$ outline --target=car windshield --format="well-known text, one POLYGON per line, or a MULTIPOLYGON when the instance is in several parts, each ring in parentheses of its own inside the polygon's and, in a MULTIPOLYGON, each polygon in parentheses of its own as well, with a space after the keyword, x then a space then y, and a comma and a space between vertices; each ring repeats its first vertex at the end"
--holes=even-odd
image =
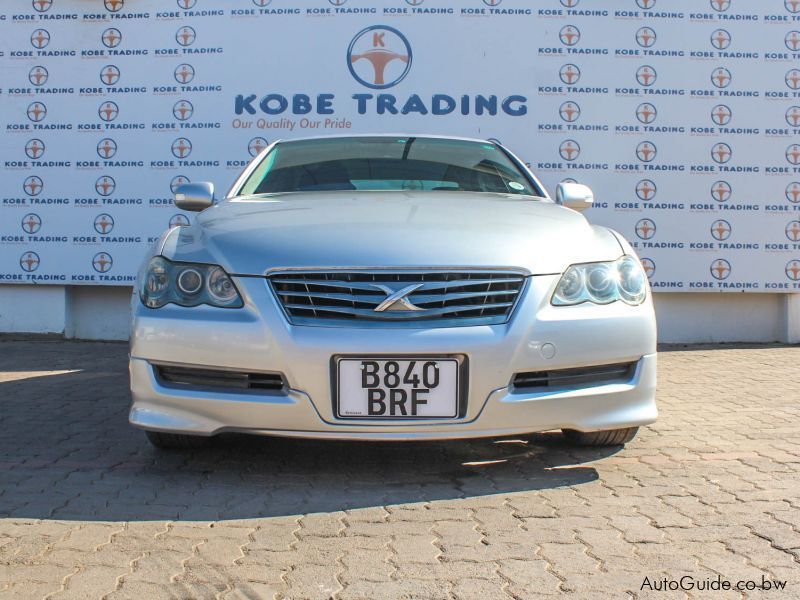
POLYGON ((275 145, 254 170, 239 191, 242 195, 259 194, 344 190, 393 191, 401 190, 486 192, 536 196, 542 195, 506 153, 495 143, 441 138, 366 136, 362 137, 327 138, 281 142, 275 145))

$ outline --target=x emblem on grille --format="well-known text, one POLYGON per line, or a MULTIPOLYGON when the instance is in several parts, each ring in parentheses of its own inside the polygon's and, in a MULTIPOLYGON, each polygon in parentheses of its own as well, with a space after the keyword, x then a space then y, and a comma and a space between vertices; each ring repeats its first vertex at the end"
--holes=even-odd
POLYGON ((408 298, 411 293, 424 286, 424 283, 409 285, 400 289, 396 290, 386 285, 380 284, 369 284, 383 292, 388 296, 374 309, 375 312, 396 311, 421 311, 426 310, 413 304, 408 298))

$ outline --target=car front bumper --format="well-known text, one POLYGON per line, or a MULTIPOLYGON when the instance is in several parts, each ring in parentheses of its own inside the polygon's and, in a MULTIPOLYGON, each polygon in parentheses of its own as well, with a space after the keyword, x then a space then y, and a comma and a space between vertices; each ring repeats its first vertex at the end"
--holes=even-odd
POLYGON ((516 435, 560 428, 591 431, 646 425, 656 419, 655 391, 656 385, 655 322, 651 300, 636 308, 622 304, 555 307, 548 302, 559 276, 532 276, 510 321, 505 325, 419 329, 354 328, 290 326, 263 278, 234 278, 246 304, 243 309, 187 308, 169 306, 154 310, 144 307, 134 297, 130 367, 132 402, 129 422, 144 429, 209 436, 226 431, 314 438, 377 440, 431 440, 516 435), (341 355, 447 356, 457 354, 467 358, 468 399, 463 418, 408 421, 337 419, 332 405, 332 356, 341 355), (265 392, 173 387, 158 378, 154 364, 282 374, 287 384, 282 392, 265 392), (632 377, 624 381, 532 390, 516 390, 511 383, 516 373, 619 363, 636 362, 632 377))

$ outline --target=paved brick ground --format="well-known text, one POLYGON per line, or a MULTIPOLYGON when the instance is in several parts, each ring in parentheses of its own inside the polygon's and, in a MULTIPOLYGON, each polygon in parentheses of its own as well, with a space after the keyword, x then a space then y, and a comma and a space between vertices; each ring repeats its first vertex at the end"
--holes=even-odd
MULTIPOLYGON (((800 598, 800 348, 770 347, 669 349, 660 355, 660 420, 624 450, 578 450, 563 444, 557 434, 536 435, 526 441, 386 445, 307 442, 230 436, 206 451, 161 455, 150 448, 142 434, 127 427, 126 346, 118 344, 0 341, 0 598, 397 598, 524 599, 563 593, 575 597, 686 597, 686 593, 640 590, 646 575, 652 583, 668 579, 788 580, 787 590, 752 593, 751 597, 800 598)), ((696 598, 740 598, 742 593, 694 592, 696 598)))

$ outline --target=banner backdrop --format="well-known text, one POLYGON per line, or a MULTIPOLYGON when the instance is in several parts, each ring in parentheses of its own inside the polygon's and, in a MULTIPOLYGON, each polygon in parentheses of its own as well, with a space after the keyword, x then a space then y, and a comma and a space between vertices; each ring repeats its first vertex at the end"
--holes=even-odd
POLYGON ((398 132, 449 134, 499 139, 528 163, 550 189, 567 178, 591 185, 597 198, 588 219, 617 229, 637 248, 656 291, 798 291, 800 279, 800 0, 7 0, 0 6, 0 163, 0 283, 131 284, 144 251, 164 229, 192 219, 172 206, 172 191, 179 182, 211 180, 222 193, 256 152, 275 139, 339 133, 398 132))

